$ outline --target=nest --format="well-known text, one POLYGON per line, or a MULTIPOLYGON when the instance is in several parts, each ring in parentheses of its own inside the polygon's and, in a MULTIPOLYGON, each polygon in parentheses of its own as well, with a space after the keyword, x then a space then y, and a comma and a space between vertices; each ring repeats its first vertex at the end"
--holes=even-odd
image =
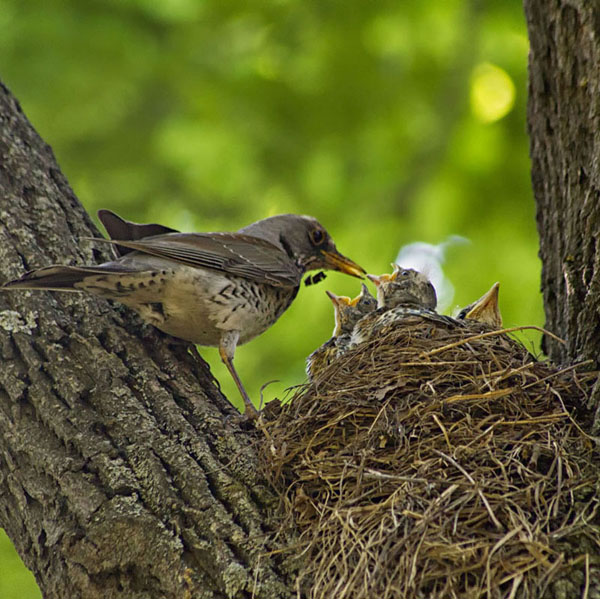
POLYGON ((265 422, 264 464, 281 496, 284 515, 302 532, 292 551, 303 555, 299 585, 306 597, 343 599, 415 597, 463 598, 541 597, 571 583, 575 596, 580 596, 589 575, 589 553, 597 553, 600 542, 596 447, 577 422, 587 419, 582 406, 595 373, 579 373, 538 361, 505 331, 491 331, 478 326, 444 327, 413 317, 373 340, 348 351, 265 422))

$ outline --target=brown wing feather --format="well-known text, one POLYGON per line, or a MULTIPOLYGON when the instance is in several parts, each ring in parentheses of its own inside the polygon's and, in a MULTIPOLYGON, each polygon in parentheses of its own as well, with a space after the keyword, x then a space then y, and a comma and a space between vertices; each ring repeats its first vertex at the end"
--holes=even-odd
POLYGON ((288 255, 278 247, 265 240, 237 233, 172 233, 167 235, 161 235, 130 241, 98 239, 98 241, 115 244, 119 246, 194 267, 208 268, 277 286, 298 286, 303 272, 288 255))

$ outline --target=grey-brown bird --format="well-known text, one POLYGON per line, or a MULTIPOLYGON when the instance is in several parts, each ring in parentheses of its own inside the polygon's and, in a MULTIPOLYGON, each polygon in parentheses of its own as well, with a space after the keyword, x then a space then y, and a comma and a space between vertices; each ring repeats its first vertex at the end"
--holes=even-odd
POLYGON ((364 316, 377 308, 377 301, 370 293, 364 282, 361 287, 361 293, 353 299, 345 296, 338 296, 330 292, 326 291, 334 306, 335 327, 331 338, 308 356, 306 370, 309 380, 315 380, 321 372, 348 349, 352 332, 356 323, 364 316))
POLYGON ((481 298, 462 309, 458 314, 456 318, 459 320, 470 320, 482 323, 496 329, 502 328, 502 317, 499 308, 499 284, 497 281, 481 298))
POLYGON ((274 324, 295 298, 304 272, 317 269, 331 269, 361 278, 365 270, 338 252, 332 239, 323 226, 313 217, 290 214, 274 216, 253 223, 235 232, 184 233, 156 224, 139 224, 127 221, 105 209, 97 214, 111 238, 98 240, 115 245, 117 257, 112 261, 92 266, 51 266, 32 271, 4 285, 4 289, 38 289, 68 291, 84 291, 107 299, 116 300, 132 308, 146 321, 166 333, 195 344, 217 347, 243 398, 248 415, 255 415, 256 411, 233 365, 236 346, 252 339, 274 324))
POLYGON ((386 274, 378 276, 368 274, 366 275, 377 287, 377 309, 360 320, 354 328, 351 338, 351 345, 354 346, 365 341, 386 327, 390 326, 396 321, 410 315, 428 315, 439 317, 434 311, 437 304, 437 298, 435 289, 427 277, 414 269, 405 269, 394 263, 392 275, 386 274))

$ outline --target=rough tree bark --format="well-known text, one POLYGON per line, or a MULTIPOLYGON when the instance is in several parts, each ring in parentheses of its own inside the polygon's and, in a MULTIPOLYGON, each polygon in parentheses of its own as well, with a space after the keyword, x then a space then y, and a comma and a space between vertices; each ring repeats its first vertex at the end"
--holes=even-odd
POLYGON ((591 358, 600 365, 600 203, 600 82, 600 9, 597 3, 574 0, 524 0, 530 41, 528 117, 533 188, 537 206, 537 216, 542 264, 542 286, 546 316, 546 327, 567 342, 563 345, 549 338, 545 339, 546 350, 553 360, 564 363, 591 358))
MULTIPOLYGON (((82 294, 0 293, 0 526, 4 527, 47 598, 260 597, 267 599, 290 596, 289 584, 275 560, 264 555, 270 550, 266 514, 274 499, 259 476, 252 434, 239 427, 237 413, 218 390, 205 364, 182 347, 170 347, 168 338, 142 323, 128 310, 82 294)), ((5 281, 30 269, 53 263, 83 263, 102 257, 92 244, 79 239, 98 234, 60 172, 51 151, 33 131, 10 92, 0 86, 0 281, 5 281)))

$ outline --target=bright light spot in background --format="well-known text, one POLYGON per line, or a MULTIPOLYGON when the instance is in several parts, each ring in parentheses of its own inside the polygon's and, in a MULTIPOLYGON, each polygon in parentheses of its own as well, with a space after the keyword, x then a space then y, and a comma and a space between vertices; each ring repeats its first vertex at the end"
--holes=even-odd
POLYGON ((426 275, 434 286, 438 300, 437 311, 443 313, 450 305, 454 296, 454 287, 443 271, 442 265, 445 261, 446 250, 454 245, 470 243, 467 238, 456 235, 451 235, 441 243, 434 245, 423 242, 416 242, 403 246, 400 250, 396 259, 398 265, 405 268, 412 268, 426 275))
POLYGON ((485 123, 494 122, 504 117, 514 107, 515 93, 515 86, 509 75, 501 68, 489 63, 482 63, 476 66, 471 77, 470 97, 471 109, 476 118, 485 123))

